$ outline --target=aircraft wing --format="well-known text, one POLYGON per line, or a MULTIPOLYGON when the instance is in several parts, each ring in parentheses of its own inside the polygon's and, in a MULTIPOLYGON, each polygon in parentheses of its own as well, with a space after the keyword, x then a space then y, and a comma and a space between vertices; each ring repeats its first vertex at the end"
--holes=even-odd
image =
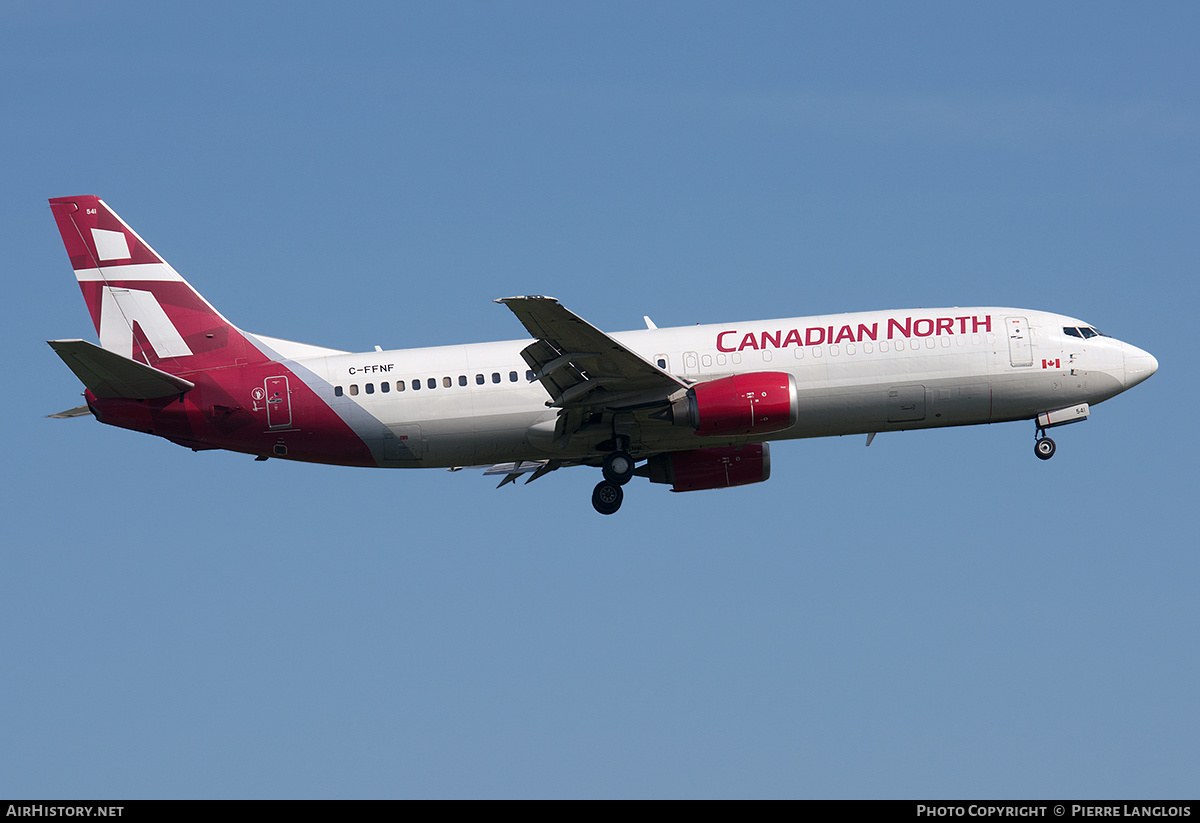
POLYGON ((550 396, 549 406, 567 409, 628 410, 665 404, 672 395, 689 385, 666 372, 565 308, 555 298, 542 296, 518 296, 495 301, 508 306, 536 340, 520 353, 550 396))
POLYGON ((194 388, 194 383, 82 340, 57 340, 47 342, 84 384, 98 398, 148 399, 176 395, 194 388))

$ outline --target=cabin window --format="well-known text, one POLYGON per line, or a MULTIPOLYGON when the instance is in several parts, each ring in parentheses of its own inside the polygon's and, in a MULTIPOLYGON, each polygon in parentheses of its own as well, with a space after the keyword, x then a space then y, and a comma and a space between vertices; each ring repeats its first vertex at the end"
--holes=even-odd
POLYGON ((656 361, 658 367, 665 370, 667 366, 667 362, 665 358, 660 358, 656 361))
POLYGON ((373 383, 365 384, 365 393, 369 395, 374 394, 375 388, 373 383))
POLYGON ((887 341, 879 341, 879 348, 880 352, 886 353, 889 349, 889 345, 887 341))
POLYGON ((399 393, 405 391, 406 387, 406 382, 402 380, 396 382, 396 389, 399 393))
POLYGON ((941 339, 941 344, 943 348, 947 348, 951 346, 951 341, 950 337, 943 336, 941 339))
POLYGON ((722 366, 726 365, 727 359, 725 354, 717 354, 716 357, 716 362, 718 366, 722 366))
POLYGON ((485 376, 481 373, 475 375, 475 381, 477 385, 485 385, 485 376))
POLYGON ((702 366, 706 368, 712 366, 712 359, 711 355, 706 354, 701 356, 701 362, 702 366))
POLYGON ((448 388, 452 387, 453 383, 452 378, 446 375, 443 379, 443 387, 448 388))
POLYGON ((840 346, 836 345, 832 345, 829 347, 830 355, 834 357, 838 356, 840 353, 840 346))
POLYGON ((531 370, 527 370, 525 374, 526 380, 531 383, 534 379, 534 372, 531 370))
POLYGON ((390 383, 385 382, 380 384, 380 391, 383 393, 388 393, 390 390, 390 383))
POLYGON ((492 375, 492 380, 493 384, 499 384, 501 381, 501 376, 499 372, 494 372, 492 375))
POLYGON ((349 388, 349 392, 351 396, 356 396, 359 391, 358 384, 351 384, 349 388))
POLYGON ((772 359, 772 351, 765 349, 761 352, 762 358, 764 362, 770 362, 772 359))
POLYGON ((797 346, 794 351, 794 357, 797 359, 803 359, 804 355, 804 347, 800 346, 797 346))
POLYGON ((339 385, 334 388, 334 394, 336 397, 340 397, 344 395, 343 387, 339 385))
POLYGON ((458 378, 458 382, 459 386, 463 387, 467 386, 468 383, 466 375, 460 375, 458 378))
POLYGON ((849 355, 854 355, 856 352, 856 346, 852 343, 848 343, 846 346, 846 353, 849 355))
POLYGON ((437 380, 433 377, 429 377, 427 380, 427 386, 430 390, 436 388, 437 384, 437 380))
POLYGON ((514 382, 514 383, 518 381, 518 372, 514 371, 509 371, 509 378, 510 382, 514 382))
POLYGON ((411 384, 414 391, 421 390, 421 381, 418 379, 413 379, 411 384))
POLYGON ((810 350, 811 355, 815 358, 819 358, 823 356, 823 351, 822 347, 818 346, 813 346, 810 350))

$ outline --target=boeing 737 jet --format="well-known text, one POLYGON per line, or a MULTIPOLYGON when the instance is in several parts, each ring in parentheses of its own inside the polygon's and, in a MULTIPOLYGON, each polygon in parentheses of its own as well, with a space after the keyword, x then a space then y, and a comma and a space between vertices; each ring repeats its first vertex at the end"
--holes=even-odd
POLYGON ((49 203, 100 340, 98 345, 75 338, 48 342, 84 385, 86 405, 54 416, 92 415, 102 423, 160 436, 194 450, 223 449, 255 456, 352 466, 400 468, 483 468, 506 484, 528 473, 528 483, 564 466, 592 466, 603 473, 591 499, 598 513, 613 514, 621 506, 624 485, 637 475, 681 492, 758 483, 770 476, 769 441, 837 435, 881 432, 1023 420, 1034 421, 1036 456, 1048 460, 1056 451, 1045 430, 1087 419, 1093 407, 1154 375, 1156 358, 1077 319, 1041 311, 991 307, 880 311, 666 328, 605 334, 546 295, 501 298, 531 337, 522 340, 403 350, 353 353, 248 333, 230 323, 96 196, 51 198, 49 203))

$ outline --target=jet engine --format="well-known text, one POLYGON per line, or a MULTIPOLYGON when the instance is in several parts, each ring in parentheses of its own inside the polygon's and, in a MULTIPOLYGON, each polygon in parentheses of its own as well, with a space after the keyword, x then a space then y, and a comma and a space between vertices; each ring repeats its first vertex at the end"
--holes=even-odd
POLYGON ((688 390, 686 394, 671 406, 671 419, 677 425, 691 427, 699 436, 723 435, 762 434, 784 430, 795 425, 798 419, 799 403, 794 377, 786 372, 755 372, 699 383, 688 390))
POLYGON ((752 443, 737 447, 719 447, 681 451, 656 455, 650 458, 645 466, 639 468, 636 473, 649 478, 651 482, 671 484, 673 492, 723 488, 763 482, 770 477, 769 445, 764 443, 752 443))

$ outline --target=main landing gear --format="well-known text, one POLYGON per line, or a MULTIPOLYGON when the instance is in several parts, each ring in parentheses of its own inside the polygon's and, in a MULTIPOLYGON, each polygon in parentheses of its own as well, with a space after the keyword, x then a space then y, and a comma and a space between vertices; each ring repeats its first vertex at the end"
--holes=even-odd
POLYGON ((623 501, 623 491, 620 485, 605 480, 596 485, 592 495, 592 503, 597 512, 606 515, 615 513, 620 507, 623 501))
POLYGON ((602 470, 605 480, 619 486, 626 484, 634 474, 635 461, 627 451, 619 450, 610 453, 605 457, 602 470))
POLYGON ((623 491, 621 487, 633 477, 635 466, 635 460, 627 450, 627 443, 618 441, 618 448, 604 457, 602 469, 604 480, 595 487, 592 497, 592 503, 597 512, 607 515, 615 513, 620 507, 623 500, 623 491))

